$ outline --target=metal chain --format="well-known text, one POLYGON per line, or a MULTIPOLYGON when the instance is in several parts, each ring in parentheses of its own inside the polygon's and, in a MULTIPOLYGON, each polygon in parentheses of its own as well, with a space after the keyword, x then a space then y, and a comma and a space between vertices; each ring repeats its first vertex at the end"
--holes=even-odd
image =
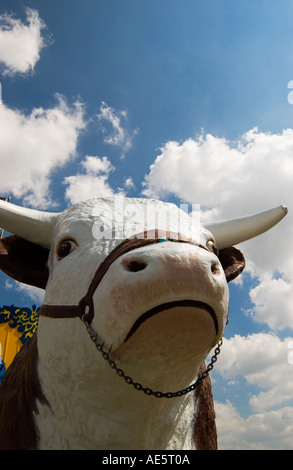
POLYGON ((97 335, 93 329, 85 320, 84 323, 92 341, 93 341, 97 349, 102 355, 105 361, 107 361, 112 369, 115 370, 118 375, 124 379, 126 383, 133 386, 136 390, 144 392, 147 395, 152 395, 158 398, 170 398, 179 397, 188 393, 196 389, 203 381, 209 374, 214 367, 215 362, 217 361, 217 357, 220 353, 220 347, 222 346, 223 340, 221 339, 214 351, 214 355, 212 356, 211 360, 206 369, 198 379, 192 384, 186 388, 175 392, 169 392, 153 391, 152 389, 145 387, 139 383, 134 381, 131 377, 126 375, 122 369, 118 367, 114 360, 110 360, 110 354, 105 351, 102 344, 99 343, 97 335))

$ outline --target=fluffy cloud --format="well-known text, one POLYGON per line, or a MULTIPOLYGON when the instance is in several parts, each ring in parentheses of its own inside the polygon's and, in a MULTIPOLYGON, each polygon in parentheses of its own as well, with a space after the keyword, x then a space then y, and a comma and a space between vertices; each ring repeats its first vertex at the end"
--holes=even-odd
POLYGON ((222 450, 292 450, 292 437, 293 407, 285 407, 279 410, 273 410, 267 413, 258 413, 245 418, 241 417, 239 413, 230 402, 225 403, 215 403, 215 407, 217 419, 218 438, 219 448, 222 450))
POLYGON ((211 135, 200 136, 196 139, 188 139, 182 143, 174 142, 168 142, 160 149, 161 153, 150 168, 150 172, 145 178, 145 187, 144 191, 145 195, 163 197, 171 193, 176 195, 190 203, 200 203, 205 211, 217 207, 219 216, 238 216, 241 212, 249 210, 256 210, 280 204, 280 198, 290 201, 292 197, 291 185, 293 170, 293 129, 284 130, 282 134, 268 134, 260 132, 255 128, 244 134, 238 142, 230 142, 222 138, 218 138, 211 135))
POLYGON ((144 195, 163 198, 173 194, 187 202, 201 204, 202 222, 237 217, 268 209, 284 203, 289 207, 289 215, 272 230, 258 238, 241 245, 247 261, 247 272, 258 279, 260 285, 251 292, 251 299, 255 304, 255 308, 251 312, 255 320, 265 322, 272 328, 293 327, 293 322, 289 313, 289 305, 292 299, 293 283, 293 256, 288 256, 293 250, 293 224, 290 215, 290 208, 293 204, 292 182, 293 178, 293 129, 288 129, 279 134, 261 133, 255 128, 244 134, 239 141, 232 142, 209 135, 187 140, 181 143, 169 142, 162 147, 144 182, 144 195), (278 316, 275 309, 278 305, 278 316))
POLYGON ((35 64, 39 60, 41 51, 45 44, 44 40, 41 33, 45 26, 44 22, 40 18, 37 11, 30 8, 26 8, 27 22, 26 24, 21 21, 8 14, 4 14, 0 15, 0 62, 3 67, 3 73, 6 75, 13 75, 17 73, 26 73, 34 70, 35 64))
POLYGON ((105 156, 101 158, 94 156, 86 156, 85 160, 81 162, 81 165, 83 172, 72 176, 66 177, 63 183, 69 187, 67 187, 65 196, 68 201, 72 204, 79 202, 79 201, 96 197, 105 197, 113 195, 114 193, 107 180, 108 180, 109 174, 114 168, 110 162, 105 156))
POLYGON ((258 392, 251 395, 249 399, 249 405, 254 412, 263 412, 271 409, 276 406, 287 404, 293 404, 292 389, 292 365, 289 361, 290 345, 291 338, 286 338, 282 340, 274 334, 264 333, 250 334, 246 337, 236 335, 229 339, 225 339, 221 354, 217 364, 217 373, 221 374, 225 379, 227 383, 232 380, 233 385, 241 375, 250 384, 258 388, 258 392))
POLYGON ((281 278, 277 279, 271 278, 265 278, 254 288, 250 290, 250 299, 254 305, 253 309, 247 311, 247 313, 252 315, 255 321, 262 323, 267 323, 274 331, 281 330, 288 327, 293 329, 293 317, 292 313, 293 297, 292 282, 281 278))
POLYGON ((13 110, 0 103, 0 125, 1 129, 0 142, 0 154, 1 170, 0 191, 1 195, 12 194, 17 198, 24 198, 24 203, 32 206, 45 208, 52 205, 49 192, 50 180, 53 170, 62 166, 75 156, 77 143, 80 131, 85 127, 83 108, 81 104, 77 102, 71 108, 62 97, 58 95, 58 100, 55 107, 48 109, 39 108, 33 109, 29 115, 17 110, 13 110))
POLYGON ((239 394, 243 387, 243 379, 247 382, 250 392, 248 396, 249 408, 249 416, 244 418, 229 400, 224 403, 215 402, 220 449, 292 449, 292 428, 293 408, 292 385, 292 364, 289 359, 293 343, 290 337, 282 340, 273 334, 258 333, 244 337, 237 335, 225 341, 214 372, 213 379, 217 382, 218 373, 222 376, 226 382, 225 393, 239 403, 239 394))
POLYGON ((136 188, 135 187, 135 186, 131 177, 127 177, 129 178, 126 178, 124 184, 125 188, 132 189, 136 188))
POLYGON ((104 135, 104 141, 106 144, 114 146, 120 148, 122 152, 121 154, 121 158, 124 158, 126 153, 132 146, 134 136, 137 134, 138 130, 130 130, 126 128, 125 123, 127 116, 127 111, 119 111, 109 106, 104 102, 102 102, 99 113, 97 116, 98 120, 105 125, 110 125, 110 129, 102 126, 102 131, 104 135))

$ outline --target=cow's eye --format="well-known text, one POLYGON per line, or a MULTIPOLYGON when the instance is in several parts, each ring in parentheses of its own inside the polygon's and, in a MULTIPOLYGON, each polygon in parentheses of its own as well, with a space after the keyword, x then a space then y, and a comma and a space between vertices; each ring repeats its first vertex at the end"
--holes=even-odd
POLYGON ((212 252, 217 256, 219 255, 219 252, 216 245, 214 241, 210 239, 210 240, 207 241, 206 246, 208 249, 208 250, 212 252))
POLYGON ((57 258, 60 260, 67 256, 77 248, 77 244, 74 240, 70 239, 66 239, 62 241, 61 241, 58 246, 56 252, 57 254, 57 258))

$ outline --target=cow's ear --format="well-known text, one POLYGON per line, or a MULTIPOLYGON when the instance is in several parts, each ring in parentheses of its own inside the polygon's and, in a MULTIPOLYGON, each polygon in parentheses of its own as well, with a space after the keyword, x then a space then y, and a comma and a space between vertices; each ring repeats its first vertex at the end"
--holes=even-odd
POLYGON ((0 239, 0 269, 14 279, 23 283, 45 289, 48 277, 47 259, 48 261, 49 250, 31 242, 25 240, 15 235, 11 235, 4 238, 0 239))
POLYGON ((234 247, 229 247, 219 251, 219 258, 223 268, 226 276, 227 282, 229 282, 236 278, 243 270, 245 267, 245 259, 243 255, 240 250, 234 247))

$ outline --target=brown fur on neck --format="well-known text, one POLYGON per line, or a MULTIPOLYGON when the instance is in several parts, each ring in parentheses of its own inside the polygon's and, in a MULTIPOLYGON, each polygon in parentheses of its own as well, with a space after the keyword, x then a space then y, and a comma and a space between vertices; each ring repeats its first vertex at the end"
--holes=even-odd
MULTIPOLYGON (((218 450, 217 437, 217 433, 215 417, 214 403, 211 382, 209 375, 197 388, 195 391, 195 398, 197 405, 197 413, 195 417, 193 436, 196 450, 218 450)), ((200 375, 205 371, 205 364, 203 364, 200 369, 199 374, 200 375)))
MULTIPOLYGON (((38 361, 37 336, 35 333, 25 344, 16 356, 8 369, 0 386, 0 450, 32 450, 38 448, 38 432, 34 417, 34 414, 38 414, 37 399, 41 403, 50 406, 42 391, 38 375, 37 367, 38 361)), ((199 387, 195 390, 195 399, 197 403, 197 412, 194 423, 194 432, 193 436, 195 444, 197 450, 217 450, 217 434, 216 430, 214 406, 210 379, 208 376, 199 387)), ((200 374, 204 371, 204 366, 201 367, 200 374)))
POLYGON ((16 356, 7 371, 0 386, 0 449, 22 450, 37 449, 38 443, 38 433, 34 415, 38 413, 37 400, 44 404, 48 404, 47 400, 42 391, 38 375, 37 367, 38 361, 37 339, 36 334, 28 340, 16 356))

